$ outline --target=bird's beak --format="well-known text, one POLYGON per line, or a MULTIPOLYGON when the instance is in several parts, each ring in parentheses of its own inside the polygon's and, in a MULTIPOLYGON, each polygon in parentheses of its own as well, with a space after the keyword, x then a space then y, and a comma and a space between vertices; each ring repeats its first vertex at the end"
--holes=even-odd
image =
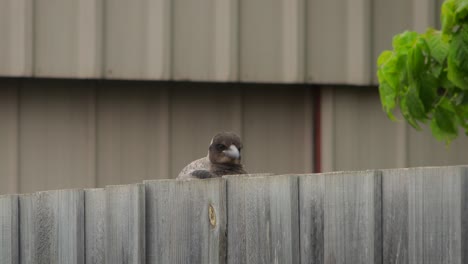
POLYGON ((235 145, 231 145, 229 148, 229 149, 223 151, 224 154, 229 157, 233 159, 239 159, 240 155, 239 151, 235 145))

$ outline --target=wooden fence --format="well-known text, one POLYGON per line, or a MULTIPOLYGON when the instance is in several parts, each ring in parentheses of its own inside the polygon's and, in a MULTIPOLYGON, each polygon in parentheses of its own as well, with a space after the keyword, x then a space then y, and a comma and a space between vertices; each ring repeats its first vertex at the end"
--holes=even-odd
POLYGON ((268 176, 264 175, 234 176, 218 179, 182 181, 172 180, 158 180, 123 186, 111 186, 101 189, 47 191, 32 194, 0 196, 0 264, 35 263, 107 263, 111 264, 128 263, 314 263, 468 263, 468 167, 441 167, 352 172, 341 172, 325 174, 268 176))

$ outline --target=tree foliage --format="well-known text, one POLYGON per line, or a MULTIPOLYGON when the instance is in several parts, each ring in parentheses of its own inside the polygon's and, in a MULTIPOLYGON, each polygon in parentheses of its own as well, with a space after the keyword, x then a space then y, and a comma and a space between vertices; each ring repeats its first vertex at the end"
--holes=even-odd
POLYGON ((421 124, 430 123, 431 131, 435 137, 448 143, 457 137, 459 128, 463 128, 468 136, 468 0, 447 0, 443 3, 441 12, 442 30, 430 28, 423 34, 407 31, 395 36, 393 40, 393 51, 383 51, 378 58, 378 74, 380 98, 384 109, 391 119, 395 120, 394 114, 395 107, 399 107, 403 116, 411 126, 419 130, 421 124))

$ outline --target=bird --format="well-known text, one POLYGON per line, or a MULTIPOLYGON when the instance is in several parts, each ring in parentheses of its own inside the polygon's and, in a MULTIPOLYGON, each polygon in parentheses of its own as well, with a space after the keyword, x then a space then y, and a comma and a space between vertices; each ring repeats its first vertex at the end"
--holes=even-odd
POLYGON ((243 146, 240 137, 233 132, 220 132, 213 137, 208 148, 208 154, 206 157, 193 161, 184 167, 178 175, 177 179, 196 179, 194 178, 203 179, 220 177, 224 175, 228 175, 247 174, 241 163, 241 151, 243 146))

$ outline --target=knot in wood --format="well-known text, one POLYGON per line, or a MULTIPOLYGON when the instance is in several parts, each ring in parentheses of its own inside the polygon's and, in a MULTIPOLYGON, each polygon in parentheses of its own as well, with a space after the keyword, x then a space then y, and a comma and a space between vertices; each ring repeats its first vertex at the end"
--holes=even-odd
POLYGON ((208 210, 208 214, 211 227, 214 228, 216 225, 216 215, 214 207, 210 204, 208 210))

